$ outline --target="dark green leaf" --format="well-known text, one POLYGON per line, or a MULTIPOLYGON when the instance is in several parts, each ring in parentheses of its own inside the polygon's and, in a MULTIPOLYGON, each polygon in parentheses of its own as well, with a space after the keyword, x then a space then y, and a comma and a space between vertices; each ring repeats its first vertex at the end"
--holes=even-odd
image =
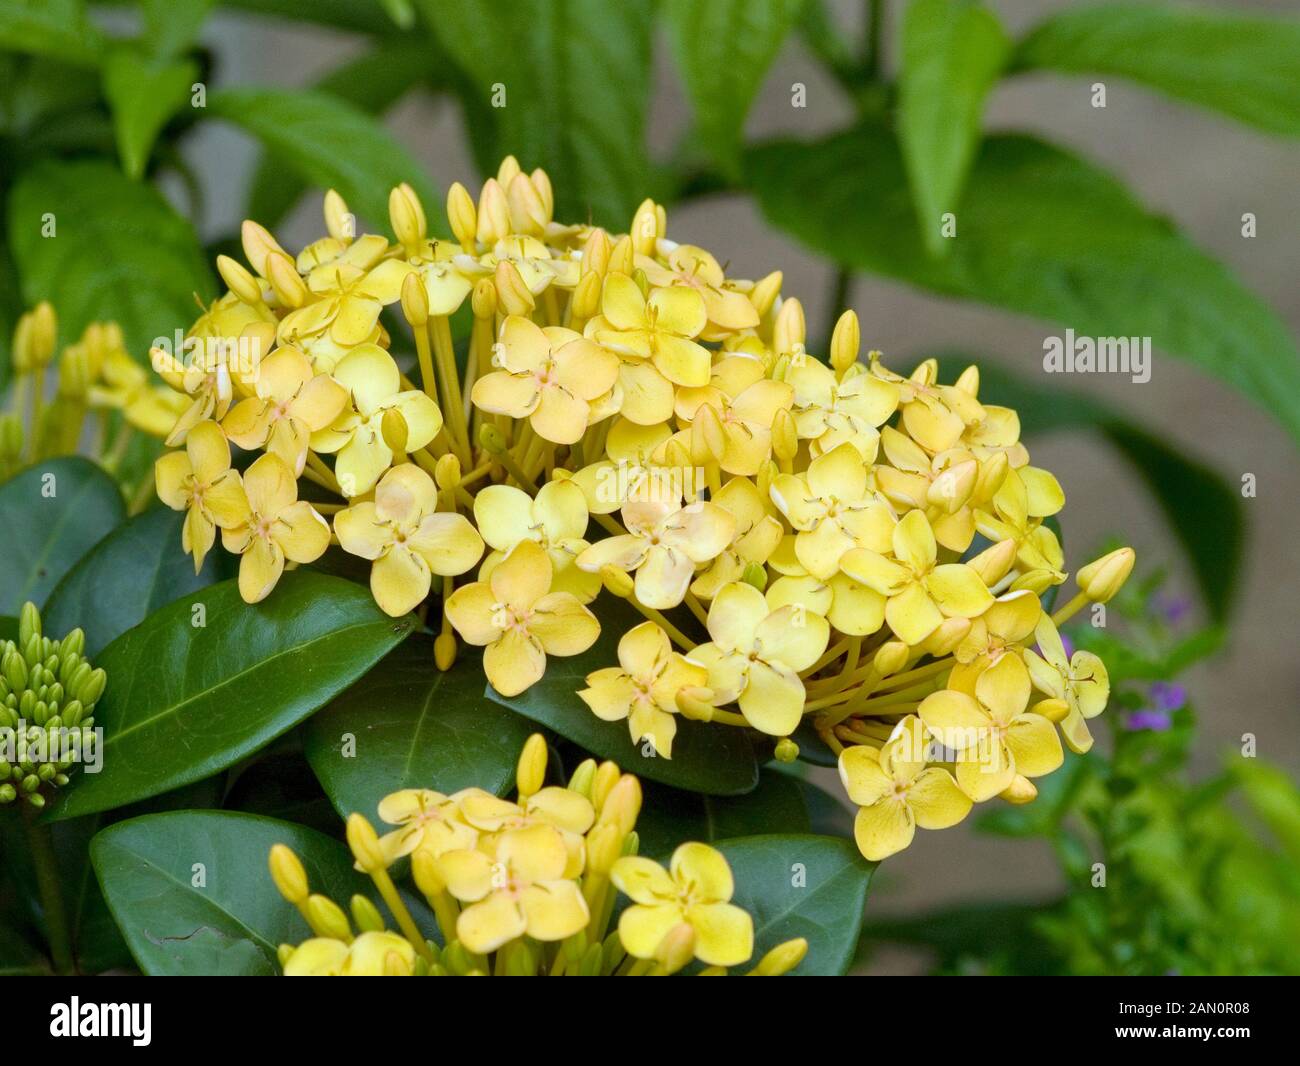
MULTIPOLYGON (((342 830, 343 824, 301 751, 278 751, 260 754, 245 768, 239 772, 220 806, 226 809, 276 818, 313 828, 328 835, 337 836, 342 830)), ((373 810, 366 814, 373 818, 373 810)))
POLYGON ((614 760, 625 771, 681 789, 713 795, 738 795, 751 791, 758 781, 758 768, 753 747, 741 729, 690 721, 678 715, 671 760, 651 754, 649 746, 633 745, 626 722, 606 722, 596 717, 578 695, 589 672, 617 664, 617 645, 621 636, 642 618, 623 602, 611 602, 607 596, 598 606, 602 633, 591 649, 575 657, 549 657, 545 677, 519 696, 505 698, 488 684, 487 697, 543 725, 601 758, 614 760))
POLYGON ((1017 409, 1024 435, 1091 427, 1102 433, 1131 463, 1158 502, 1172 532, 1187 552, 1209 611, 1220 622, 1228 616, 1244 556, 1245 520, 1240 495, 1232 490, 1221 475, 1181 449, 1175 449, 1114 408, 1078 390, 1034 385, 1028 377, 1014 375, 987 361, 968 357, 946 356, 941 359, 945 374, 955 374, 972 361, 981 364, 981 396, 990 402, 1017 409))
POLYGON ((1015 61, 1022 68, 1118 75, 1278 134, 1300 137, 1300 22, 1293 17, 1281 18, 1204 8, 1127 2, 1102 4, 1061 11, 1036 28, 1020 46, 1015 61))
POLYGON ((971 173, 950 255, 939 261, 928 258, 912 227, 904 170, 897 146, 887 132, 870 125, 816 143, 772 142, 756 148, 749 157, 751 179, 768 220, 845 265, 902 280, 920 287, 1066 323, 1082 337, 1149 337, 1153 347, 1187 358, 1236 387, 1275 416, 1300 439, 1300 355, 1281 320, 1224 267, 1191 244, 1166 221, 1147 213, 1113 177, 1064 152, 1027 136, 1007 135, 987 138, 971 173))
POLYGON ((464 650, 451 671, 440 672, 434 663, 431 639, 418 635, 397 648, 374 670, 318 714, 306 726, 304 740, 307 757, 338 811, 345 816, 356 810, 373 819, 379 801, 389 793, 406 788, 429 788, 449 794, 472 785, 500 795, 512 785, 519 752, 532 729, 527 721, 485 698, 481 658, 464 650))
POLYGON ((754 3, 749 0, 669 0, 666 9, 669 38, 695 117, 699 140, 720 163, 732 170, 739 170, 739 150, 745 118, 767 71, 799 14, 805 0, 772 0, 766 3, 754 3))
POLYGON ((391 619, 378 610, 367 590, 348 582, 305 571, 286 572, 270 597, 256 605, 244 604, 234 581, 223 582, 167 605, 110 644, 97 659, 110 681, 96 712, 96 723, 104 729, 102 773, 80 774, 56 801, 48 817, 60 819, 116 807, 207 777, 264 746, 332 698, 372 667, 413 629, 414 618, 391 619))
MULTIPOLYGON (((427 75, 435 57, 432 43, 416 37, 399 37, 378 43, 375 48, 333 70, 313 87, 317 90, 335 96, 373 115, 383 114, 423 77, 427 75)), ((249 197, 248 215, 268 227, 274 227, 291 209, 309 185, 300 171, 284 164, 276 157, 268 155, 261 162, 254 176, 249 197)), ((425 204, 426 210, 441 211, 440 203, 425 204)))
POLYGON ((9 195, 8 216, 11 246, 22 280, 24 300, 29 306, 47 298, 57 307, 64 342, 77 338, 91 321, 116 321, 122 327, 129 351, 143 362, 153 339, 187 327, 196 315, 194 293, 206 298, 212 291, 211 278, 193 229, 152 187, 131 180, 109 163, 101 160, 60 161, 46 160, 24 171, 9 195), (54 235, 46 236, 49 221, 55 226, 54 235))
POLYGON ((217 581, 223 557, 217 552, 210 552, 201 571, 196 576, 191 557, 179 550, 185 514, 157 507, 127 521, 98 543, 59 583, 49 597, 43 612, 45 632, 57 637, 80 625, 86 633, 86 655, 93 660, 100 650, 160 607, 217 581))
POLYGON ((553 183, 558 219, 626 228, 638 203, 646 194, 647 159, 645 138, 650 76, 652 14, 650 0, 565 0, 517 0, 509 4, 484 4, 476 0, 421 0, 420 9, 442 46, 470 80, 477 106, 492 105, 487 114, 495 119, 496 157, 514 154, 525 168, 544 167, 553 183))
POLYGON ((18 931, 4 924, 0 924, 0 976, 33 976, 50 974, 49 964, 41 951, 20 935, 18 931))
POLYGON ((862 921, 868 885, 875 866, 861 857, 852 841, 811 835, 762 835, 723 841, 716 845, 731 865, 736 887, 732 902, 752 914, 755 934, 754 963, 779 943, 798 937, 808 939, 808 954, 793 974, 827 976, 844 974, 853 958, 862 921))
POLYGON ((190 61, 155 63, 128 49, 119 49, 110 54, 103 66, 104 91, 112 111, 115 135, 122 166, 128 176, 139 179, 145 171, 155 139, 168 120, 187 103, 198 72, 198 65, 190 61))
POLYGON ((277 843, 288 844, 304 863, 312 890, 344 903, 355 893, 367 894, 368 880, 354 871, 347 847, 308 828, 251 815, 216 811, 187 811, 146 816, 117 824, 97 834, 90 848, 94 867, 111 910, 138 964, 148 975, 278 975, 276 949, 281 942, 299 943, 311 934, 295 909, 278 894, 266 866, 270 848, 277 843), (204 884, 194 885, 200 871, 204 884))
POLYGON ((260 140, 272 154, 317 187, 336 189, 354 211, 374 226, 387 223, 387 205, 390 189, 404 181, 410 183, 422 200, 432 231, 440 229, 441 201, 419 163, 375 118, 337 97, 318 91, 260 88, 231 88, 210 94, 207 107, 216 116, 235 123, 260 140))
POLYGON ((1009 45, 995 14, 970 0, 915 0, 908 7, 902 23, 902 63, 899 81, 898 124, 900 140, 923 239, 932 254, 946 251, 949 244, 941 234, 942 215, 957 211, 963 186, 978 145, 985 97, 1000 75, 1009 45))
POLYGON ((758 785, 751 793, 736 797, 722 797, 682 791, 647 782, 643 784, 644 800, 636 828, 640 839, 639 853, 665 860, 679 844, 689 841, 711 842, 760 833, 808 833, 811 827, 801 781, 774 770, 763 770, 758 785))
POLYGON ((105 44, 104 35, 90 22, 83 0, 0 0, 0 48, 39 55, 87 66, 95 66, 105 44))
POLYGON ((125 506, 115 481, 98 466, 79 456, 44 461, 25 469, 0 486, 0 603, 0 613, 17 616, 24 602, 30 600, 42 607, 57 583, 91 548, 125 518, 125 506))

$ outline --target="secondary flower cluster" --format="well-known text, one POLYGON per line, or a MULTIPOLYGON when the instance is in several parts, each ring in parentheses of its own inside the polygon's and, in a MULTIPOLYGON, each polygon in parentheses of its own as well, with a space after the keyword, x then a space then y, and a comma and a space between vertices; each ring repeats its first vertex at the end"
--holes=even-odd
MULTIPOLYGON (((730 902, 734 888, 731 871, 721 852, 701 843, 684 843, 674 851, 668 868, 636 854, 641 792, 638 780, 611 763, 580 763, 566 785, 545 785, 548 747, 538 733, 527 740, 519 760, 515 803, 473 787, 449 796, 427 789, 405 789, 387 796, 379 805, 379 817, 394 828, 380 838, 364 815, 351 815, 346 836, 358 869, 370 876, 401 932, 389 931, 377 907, 363 894, 350 900, 351 921, 341 907, 323 895, 312 894, 300 859, 284 844, 275 845, 268 857, 272 876, 283 897, 296 906, 315 935, 297 946, 283 945, 279 953, 285 976, 536 975, 670 975, 699 960, 711 975, 748 962, 754 949, 751 915, 730 902), (438 925, 442 946, 427 938, 388 872, 396 861, 409 857, 411 877, 438 925), (631 898, 606 936, 618 891, 631 898)), ((776 977, 796 967, 806 954, 807 942, 799 938, 774 947, 749 973, 776 977)))
POLYGON ((69 784, 68 770, 78 761, 98 761, 98 737, 94 730, 94 707, 106 688, 106 671, 92 667, 83 655, 85 639, 82 629, 75 629, 58 641, 43 635, 40 614, 35 604, 28 601, 20 612, 17 642, 0 640, 0 807, 20 799, 39 809, 46 805, 46 792, 69 784))
POLYGON ((1065 501, 1055 477, 1030 463, 1014 410, 982 401, 975 366, 944 384, 932 359, 901 377, 870 352, 859 362, 859 322, 850 310, 838 320, 825 362, 806 351, 803 311, 775 272, 757 281, 730 278, 709 251, 668 239, 665 209, 647 199, 624 234, 553 221, 550 181, 507 158, 476 201, 458 184, 447 197, 451 239, 430 237, 422 205, 406 185, 391 192, 393 239, 357 231, 344 202, 332 191, 325 200, 327 235, 293 256, 253 221, 242 229, 247 267, 223 256, 217 264, 229 288, 192 327, 184 358, 155 350, 154 363, 186 400, 155 473, 160 497, 187 513, 183 543, 198 565, 217 537, 240 558, 239 588, 250 603, 270 594, 285 567, 315 561, 332 545, 368 561, 375 600, 389 614, 434 610, 436 664, 450 667, 459 639, 483 648, 486 677, 504 697, 520 695, 544 675, 549 657, 582 654, 599 636, 598 595, 622 598, 646 619, 621 637, 617 663, 592 672, 580 696, 600 719, 626 722, 632 738, 670 759, 679 716, 774 737, 779 759, 798 753, 790 735, 803 724, 840 758, 864 854, 876 859, 907 845, 914 826, 952 825, 974 801, 1033 798, 1031 781, 1062 761, 1057 727, 1076 751, 1091 743, 1085 722, 1106 705, 1106 670, 1093 656, 1066 660, 1055 627, 1089 600, 1105 602, 1129 574, 1134 554, 1126 548, 1079 571, 1080 593, 1050 617, 1042 605, 1068 577, 1051 520, 1065 501), (230 445, 263 453, 241 474, 232 468, 230 445), (389 331, 403 318, 411 330, 411 356, 389 331), (298 499, 303 478, 314 502, 298 499))

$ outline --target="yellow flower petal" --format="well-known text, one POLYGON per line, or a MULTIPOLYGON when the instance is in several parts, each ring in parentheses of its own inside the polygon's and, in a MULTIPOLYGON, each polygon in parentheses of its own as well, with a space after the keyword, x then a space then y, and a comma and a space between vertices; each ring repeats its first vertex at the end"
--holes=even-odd
POLYGON ((557 592, 546 595, 536 601, 528 625, 529 633, 540 642, 546 653, 561 656, 576 655, 588 649, 599 636, 600 628, 595 616, 570 593, 557 592))
POLYGON ((412 610, 429 595, 431 583, 430 571, 426 561, 403 545, 394 545, 371 566, 370 588, 378 606, 391 616, 398 617, 412 610))
POLYGON ((907 794, 907 801, 912 810, 917 825, 932 830, 947 828, 962 821, 969 812, 972 806, 970 798, 959 789, 951 774, 943 768, 931 767, 921 772, 909 788, 907 794))
POLYGON ((774 736, 787 736, 797 728, 801 720, 805 699, 805 689, 797 674, 785 667, 773 665, 762 661, 755 661, 749 665, 747 685, 738 700, 741 713, 756 730, 774 736))
POLYGON ((854 830, 855 840, 862 855, 870 861, 879 861, 907 848, 913 840, 915 824, 912 812, 908 805, 893 797, 887 797, 869 806, 861 807, 855 817, 854 830))
POLYGON ((629 955, 638 958, 652 959, 667 933, 684 920, 682 909, 676 902, 629 906, 620 916, 618 928, 620 940, 629 955))
POLYGON ((717 966, 735 966, 748 960, 753 952, 753 925, 751 916, 744 910, 729 903, 708 903, 691 905, 686 912, 686 918, 696 932, 695 955, 705 964, 717 966))

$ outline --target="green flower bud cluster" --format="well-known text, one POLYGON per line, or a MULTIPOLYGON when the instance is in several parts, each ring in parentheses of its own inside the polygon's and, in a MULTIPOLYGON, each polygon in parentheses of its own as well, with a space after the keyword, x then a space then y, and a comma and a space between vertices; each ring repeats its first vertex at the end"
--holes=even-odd
POLYGON ((23 798, 35 808, 43 807, 47 799, 43 791, 68 785, 71 765, 96 745, 94 709, 106 686, 106 672, 93 667, 84 657, 85 635, 79 627, 57 641, 43 635, 40 614, 34 603, 27 602, 21 610, 18 641, 0 641, 0 806, 23 798))

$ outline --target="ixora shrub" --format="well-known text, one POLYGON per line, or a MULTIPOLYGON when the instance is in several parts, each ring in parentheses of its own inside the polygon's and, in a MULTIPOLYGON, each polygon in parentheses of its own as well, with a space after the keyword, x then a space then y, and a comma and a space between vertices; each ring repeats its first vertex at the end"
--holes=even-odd
POLYGON ((47 605, 60 622, 78 613, 110 679, 98 718, 105 731, 103 772, 75 779, 41 822, 74 825, 113 812, 89 848, 113 921, 138 965, 150 973, 607 974, 750 971, 762 974, 843 972, 853 956, 872 863, 910 846, 916 829, 954 826, 979 802, 1031 803, 1039 779, 1093 744, 1087 722, 1105 709, 1110 685, 1102 659, 1085 649, 1068 656, 1057 628, 1087 604, 1106 604, 1129 577, 1135 555, 1120 548, 1078 570, 1076 594, 1055 604, 1068 575, 1054 520, 1065 498, 1054 476, 1030 463, 1015 411, 982 400, 975 366, 944 385, 932 360, 903 377, 860 348, 857 316, 841 316, 824 362, 807 351, 802 309, 777 272, 755 281, 729 277, 709 251, 669 239, 665 209, 645 200, 624 235, 554 220, 551 182, 507 158, 476 200, 459 184, 447 196, 451 238, 431 237, 419 197, 404 185, 388 201, 395 238, 362 233, 337 193, 325 197, 326 235, 293 256, 255 221, 243 225, 245 264, 218 258, 228 291, 204 309, 178 349, 150 353, 171 395, 143 381, 114 397, 121 419, 173 445, 153 467, 159 507, 130 520, 63 576, 47 605), (234 800, 254 754, 297 725, 301 750, 345 825, 351 858, 337 841, 234 800), (856 814, 852 843, 809 831, 818 790, 796 773, 795 761, 836 767, 856 814), (390 931, 359 871, 368 875, 397 928, 390 931), (128 578, 143 565, 161 568, 142 589, 128 578))

